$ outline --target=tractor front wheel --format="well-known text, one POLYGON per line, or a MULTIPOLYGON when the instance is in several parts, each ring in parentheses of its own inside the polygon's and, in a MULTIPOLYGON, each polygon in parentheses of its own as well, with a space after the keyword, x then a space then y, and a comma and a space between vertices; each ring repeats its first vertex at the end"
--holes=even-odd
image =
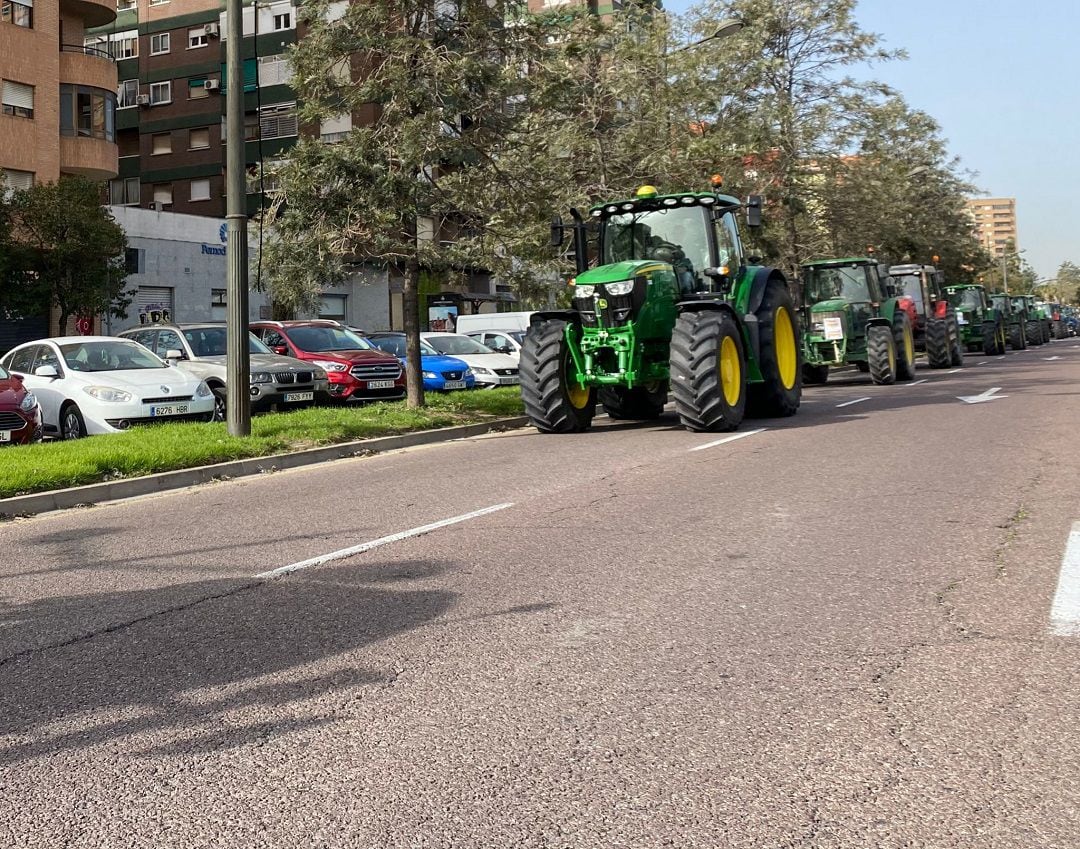
POLYGON ((662 415, 667 399, 668 390, 666 382, 658 381, 655 386, 649 386, 629 388, 623 387, 603 387, 598 392, 598 398, 605 411, 612 419, 643 420, 657 419, 662 415))
POLYGON ((829 365, 814 365, 805 363, 802 367, 802 379, 804 385, 823 385, 827 383, 829 374, 829 365))
POLYGON ((959 325, 955 317, 947 319, 950 329, 950 337, 952 341, 952 345, 950 353, 950 365, 956 367, 962 366, 964 361, 964 344, 962 339, 959 325))
POLYGON ((892 324, 892 330, 897 357, 896 374, 896 379, 903 381, 915 379, 915 350, 914 335, 909 316, 903 310, 897 309, 894 313, 892 324))
POLYGON ((700 312, 686 312, 679 316, 673 331, 670 352, 670 369, 672 393, 681 423, 691 431, 730 431, 738 428, 744 418, 747 400, 746 375, 746 361, 740 329, 735 319, 728 312, 708 310, 700 312))
POLYGON ((591 388, 578 385, 574 379, 576 372, 566 336, 566 321, 546 320, 530 329, 521 348, 519 370, 522 395, 526 412, 535 428, 546 433, 569 433, 586 431, 590 426, 595 412, 596 394, 591 388))
POLYGON ((1040 346, 1042 342, 1041 328, 1036 320, 1030 320, 1026 322, 1025 334, 1026 332, 1026 341, 1028 346, 1040 346))
POLYGON ((879 385, 891 385, 896 381, 897 355, 895 342, 891 327, 883 325, 875 325, 867 328, 867 349, 869 370, 873 383, 879 385))
POLYGON ((926 350, 929 367, 938 369, 948 367, 952 359, 952 339, 948 321, 943 319, 928 319, 926 325, 926 350))
POLYGON ((748 400, 751 415, 759 417, 783 417, 795 415, 801 400, 801 349, 795 312, 787 285, 780 279, 768 280, 766 291, 756 314, 759 328, 760 358, 758 365, 763 378, 762 382, 750 385, 748 400))
POLYGON ((1026 338, 1023 326, 1018 323, 1011 325, 1008 332, 1008 341, 1009 347, 1013 350, 1022 350, 1027 347, 1026 338))

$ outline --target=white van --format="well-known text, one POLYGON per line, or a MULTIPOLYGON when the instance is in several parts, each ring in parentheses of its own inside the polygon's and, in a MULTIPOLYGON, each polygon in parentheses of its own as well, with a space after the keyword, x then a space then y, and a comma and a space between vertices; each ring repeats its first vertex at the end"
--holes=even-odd
POLYGON ((532 311, 525 312, 498 312, 471 314, 463 314, 456 317, 455 332, 462 334, 470 334, 480 331, 488 330, 505 331, 528 331, 529 321, 532 311))

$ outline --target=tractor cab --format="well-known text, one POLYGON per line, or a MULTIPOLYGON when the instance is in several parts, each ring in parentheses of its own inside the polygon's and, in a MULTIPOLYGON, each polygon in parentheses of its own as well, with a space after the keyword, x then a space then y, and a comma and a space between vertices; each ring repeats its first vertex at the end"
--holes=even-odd
POLYGON ((806 263, 803 267, 803 305, 807 336, 820 337, 823 342, 864 337, 868 320, 877 315, 881 304, 888 298, 887 284, 882 275, 882 268, 871 258, 847 258, 806 263))
POLYGON ((981 352, 987 355, 1004 355, 1008 333, 1005 312, 994 305, 984 287, 979 284, 959 284, 946 287, 944 291, 947 302, 954 309, 959 327, 961 339, 968 351, 981 352))
POLYGON ((917 339, 921 339, 925 333, 927 317, 943 318, 947 304, 943 294, 944 274, 931 265, 906 264, 891 267, 889 271, 897 295, 901 300, 902 305, 912 318, 917 339))

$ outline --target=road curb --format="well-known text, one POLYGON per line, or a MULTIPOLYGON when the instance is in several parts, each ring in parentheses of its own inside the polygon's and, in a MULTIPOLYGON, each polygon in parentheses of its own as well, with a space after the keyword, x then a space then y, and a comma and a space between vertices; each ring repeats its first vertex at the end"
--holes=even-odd
POLYGON ((295 452, 239 460, 58 490, 0 499, 0 518, 23 517, 51 511, 164 492, 219 480, 237 478, 310 465, 335 460, 460 439, 523 427, 529 422, 526 415, 461 426, 413 432, 331 445, 295 452))

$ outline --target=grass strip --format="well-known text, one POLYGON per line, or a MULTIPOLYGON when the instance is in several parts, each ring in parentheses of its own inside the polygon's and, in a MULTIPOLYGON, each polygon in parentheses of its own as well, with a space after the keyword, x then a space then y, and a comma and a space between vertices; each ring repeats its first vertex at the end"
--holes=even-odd
POLYGON ((428 394, 426 408, 409 410, 403 401, 375 403, 361 406, 318 407, 253 417, 250 437, 229 437, 225 423, 200 424, 180 423, 138 427, 122 433, 90 437, 82 440, 0 448, 0 498, 206 465, 219 462, 278 454, 342 442, 473 423, 524 414, 519 390, 515 387, 446 394, 428 394))

